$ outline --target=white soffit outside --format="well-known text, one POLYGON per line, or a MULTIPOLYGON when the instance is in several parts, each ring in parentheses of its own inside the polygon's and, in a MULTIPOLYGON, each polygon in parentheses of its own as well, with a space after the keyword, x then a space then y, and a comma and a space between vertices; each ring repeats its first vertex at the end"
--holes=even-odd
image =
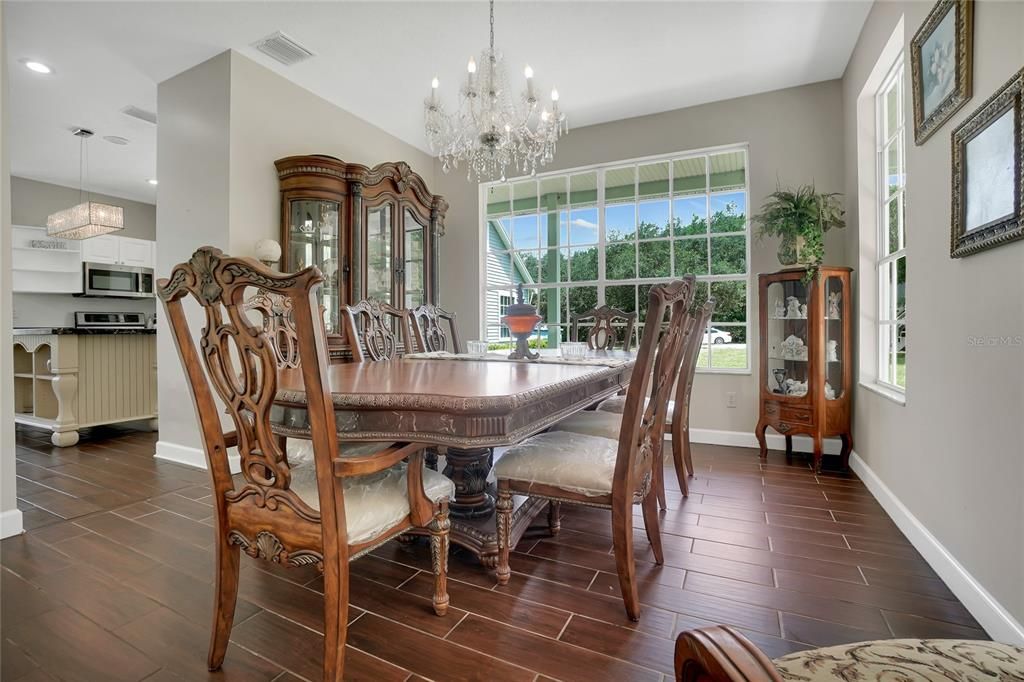
MULTIPOLYGON (((451 107, 469 55, 477 55, 487 40, 487 5, 483 2, 423 2, 7 2, 4 9, 11 101, 11 174, 72 186, 78 185, 77 142, 66 131, 77 124, 96 130, 97 137, 90 145, 92 190, 153 202, 157 191, 145 182, 155 174, 156 130, 151 125, 120 112, 129 105, 156 112, 156 85, 230 47, 403 140, 425 150, 421 108, 433 76, 440 78, 442 98, 451 107), (251 44, 280 30, 316 55, 289 68, 257 51, 251 44), (39 77, 18 62, 27 57, 53 66, 55 74, 39 77), (113 134, 131 142, 121 147, 101 140, 113 134)), ((557 85, 572 128, 841 77, 870 8, 869 0, 636 2, 523 2, 499 0, 496 6, 496 44, 505 51, 513 88, 522 86, 521 70, 528 60, 544 93, 557 85)))

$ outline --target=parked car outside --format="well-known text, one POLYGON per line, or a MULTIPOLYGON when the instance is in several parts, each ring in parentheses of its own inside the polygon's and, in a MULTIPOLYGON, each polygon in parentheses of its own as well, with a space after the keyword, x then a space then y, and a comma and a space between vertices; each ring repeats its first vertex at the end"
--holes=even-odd
POLYGON ((728 332, 712 327, 705 334, 705 338, 704 343, 724 344, 732 342, 732 334, 728 332))

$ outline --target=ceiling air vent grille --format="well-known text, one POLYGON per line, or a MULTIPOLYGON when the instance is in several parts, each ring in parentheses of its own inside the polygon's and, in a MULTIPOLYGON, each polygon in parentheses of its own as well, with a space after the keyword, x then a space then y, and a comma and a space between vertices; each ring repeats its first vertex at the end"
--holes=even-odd
POLYGON ((120 110, 123 114, 143 121, 155 125, 157 124, 157 114, 133 105, 129 105, 124 107, 120 110))
POLYGON ((304 61, 314 56, 314 53, 307 49, 285 34, 279 31, 253 43, 253 47, 281 63, 288 66, 304 61))

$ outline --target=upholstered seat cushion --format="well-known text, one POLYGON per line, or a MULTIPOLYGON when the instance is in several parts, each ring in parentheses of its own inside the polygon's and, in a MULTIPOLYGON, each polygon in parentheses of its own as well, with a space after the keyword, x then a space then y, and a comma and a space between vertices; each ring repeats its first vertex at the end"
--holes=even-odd
MULTIPOLYGON (((312 440, 289 438, 286 443, 286 450, 290 466, 312 465, 313 461, 312 440)), ((393 444, 386 442, 339 442, 339 457, 353 457, 371 454, 389 447, 393 444)))
POLYGON ((598 411, 583 411, 574 414, 554 425, 551 430, 557 432, 570 432, 609 439, 618 441, 622 419, 622 414, 598 411))
POLYGON ((499 480, 508 479, 547 485, 588 496, 599 496, 611 494, 618 446, 617 440, 566 431, 550 431, 530 438, 506 450, 494 466, 494 475, 499 480))
MULTIPOLYGON (((598 405, 597 410, 611 413, 622 414, 626 400, 626 395, 617 395, 606 399, 598 405)), ((671 424, 673 419, 675 403, 674 400, 670 400, 666 420, 666 424, 671 424)))
POLYGON ((856 680, 866 682, 886 682, 890 680, 933 680, 946 682, 952 680, 1024 680, 1024 648, 987 641, 897 639, 862 642, 798 652, 773 660, 774 665, 783 679, 799 682, 831 682, 837 680, 856 680))
MULTIPOLYGON (((355 544, 371 540, 399 522, 409 514, 410 508, 408 496, 407 464, 400 463, 384 471, 364 476, 346 478, 344 485, 344 500, 349 544, 355 544)), ((297 459, 292 456, 293 447, 289 442, 289 458, 292 474, 291 489, 313 508, 319 510, 319 498, 315 470, 311 456, 307 459, 302 457, 303 448, 296 448, 297 459)), ((444 497, 453 498, 455 489, 454 483, 442 474, 424 467, 423 472, 423 484, 427 497, 436 502, 444 497)), ((342 453, 351 455, 371 453, 387 447, 388 443, 361 443, 357 444, 342 444, 342 453)))

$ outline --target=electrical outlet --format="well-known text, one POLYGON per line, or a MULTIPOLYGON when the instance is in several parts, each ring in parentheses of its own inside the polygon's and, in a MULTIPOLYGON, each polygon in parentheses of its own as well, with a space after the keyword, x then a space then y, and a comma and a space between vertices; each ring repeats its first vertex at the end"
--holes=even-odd
POLYGON ((737 408, 737 397, 735 392, 728 392, 726 395, 726 406, 729 408, 737 408))

